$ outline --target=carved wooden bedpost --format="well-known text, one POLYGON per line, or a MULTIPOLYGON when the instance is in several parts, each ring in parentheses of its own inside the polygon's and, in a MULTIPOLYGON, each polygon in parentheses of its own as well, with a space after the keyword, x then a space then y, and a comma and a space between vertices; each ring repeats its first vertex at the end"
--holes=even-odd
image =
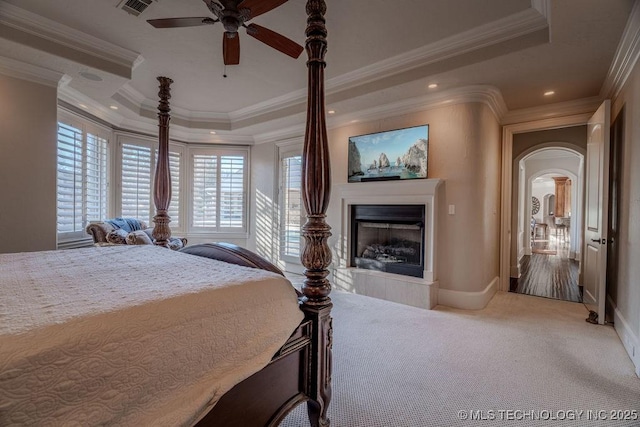
POLYGON ((159 123, 159 142, 158 155, 155 173, 154 198, 154 202, 156 209, 156 214, 153 219, 155 223, 152 236, 156 245, 167 247, 169 238, 171 237, 171 231, 169 226, 170 218, 167 212, 171 199, 171 182, 168 147, 169 143, 169 131, 170 109, 169 103, 170 95, 170 86, 173 82, 172 79, 165 77, 157 77, 160 84, 158 113, 159 123))
POLYGON ((329 297, 331 286, 327 278, 332 256, 327 240, 331 236, 330 227, 325 221, 330 195, 331 179, 324 99, 324 69, 326 65, 324 58, 327 46, 325 20, 326 5, 324 0, 307 0, 306 11, 308 16, 306 34, 306 49, 308 56, 308 90, 307 123, 303 152, 302 177, 302 197, 308 219, 301 230, 306 244, 301 257, 301 261, 305 268, 305 279, 301 289, 306 298, 303 307, 307 317, 315 318, 313 333, 315 337, 313 341, 317 347, 312 350, 317 356, 310 368, 310 374, 308 412, 312 427, 328 427, 327 410, 331 397, 332 346, 332 322, 330 314, 332 303, 329 297))

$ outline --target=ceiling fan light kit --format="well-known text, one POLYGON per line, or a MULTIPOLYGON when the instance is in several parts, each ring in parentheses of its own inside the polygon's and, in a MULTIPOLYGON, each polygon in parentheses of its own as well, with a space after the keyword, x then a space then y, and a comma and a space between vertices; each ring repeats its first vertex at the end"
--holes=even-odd
POLYGON ((277 50, 293 58, 298 58, 304 49, 301 45, 282 35, 269 29, 252 23, 246 26, 246 22, 285 3, 288 0, 221 0, 217 2, 213 0, 203 0, 211 12, 215 15, 215 19, 208 17, 193 17, 154 19, 146 21, 156 28, 174 28, 210 25, 221 22, 225 30, 223 37, 223 57, 224 65, 238 65, 240 58, 240 41, 238 35, 238 28, 244 27, 248 35, 277 50))

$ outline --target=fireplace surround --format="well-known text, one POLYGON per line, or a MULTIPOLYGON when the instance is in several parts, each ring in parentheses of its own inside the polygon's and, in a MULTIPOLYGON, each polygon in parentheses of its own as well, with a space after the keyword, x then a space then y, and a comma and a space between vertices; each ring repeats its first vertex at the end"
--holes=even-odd
MULTIPOLYGON (((443 181, 438 179, 418 179, 414 180, 350 183, 337 186, 338 199, 340 203, 341 225, 335 251, 335 259, 334 282, 336 287, 347 291, 428 309, 433 308, 437 303, 438 286, 437 269, 437 223, 438 201, 443 181), (419 272, 412 275, 400 274, 387 268, 375 269, 358 267, 358 261, 353 254, 358 252, 354 238, 360 221, 382 229, 386 227, 384 218, 373 215, 356 222, 355 217, 360 215, 358 206, 382 206, 394 213, 409 215, 399 221, 401 226, 414 227, 422 222, 419 272), (420 218, 414 213, 409 214, 405 206, 419 206, 420 218)), ((376 247, 379 253, 384 253, 383 249, 376 247)), ((389 261, 384 258, 380 262, 389 261)))
POLYGON ((351 265, 360 268, 422 278, 424 267, 424 256, 423 252, 424 238, 424 205, 351 205, 351 265))

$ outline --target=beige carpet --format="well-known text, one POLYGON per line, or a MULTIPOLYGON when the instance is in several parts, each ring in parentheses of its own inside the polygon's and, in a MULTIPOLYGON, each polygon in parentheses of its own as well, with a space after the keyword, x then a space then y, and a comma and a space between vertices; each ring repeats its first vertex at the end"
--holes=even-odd
MULTIPOLYGON (((329 413, 332 427, 515 426, 640 426, 640 419, 633 414, 640 412, 640 381, 612 326, 591 325, 585 321, 587 310, 580 304, 509 293, 498 293, 483 311, 462 311, 442 307, 429 311, 362 296, 333 291, 334 349, 333 395, 329 413), (631 411, 626 414, 635 420, 611 421, 611 410, 631 411), (607 420, 595 421, 596 415, 607 415, 607 420), (482 421, 467 419, 470 417, 486 419, 482 421)), ((309 426, 305 405, 300 405, 281 423, 282 427, 309 426)))

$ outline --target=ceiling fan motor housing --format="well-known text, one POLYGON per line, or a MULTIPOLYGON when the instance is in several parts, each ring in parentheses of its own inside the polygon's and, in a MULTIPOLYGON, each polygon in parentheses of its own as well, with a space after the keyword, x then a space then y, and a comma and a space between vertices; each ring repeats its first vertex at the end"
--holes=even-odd
POLYGON ((241 24, 240 15, 237 11, 231 10, 224 10, 223 15, 220 19, 224 27, 227 32, 237 33, 238 29, 241 24))

